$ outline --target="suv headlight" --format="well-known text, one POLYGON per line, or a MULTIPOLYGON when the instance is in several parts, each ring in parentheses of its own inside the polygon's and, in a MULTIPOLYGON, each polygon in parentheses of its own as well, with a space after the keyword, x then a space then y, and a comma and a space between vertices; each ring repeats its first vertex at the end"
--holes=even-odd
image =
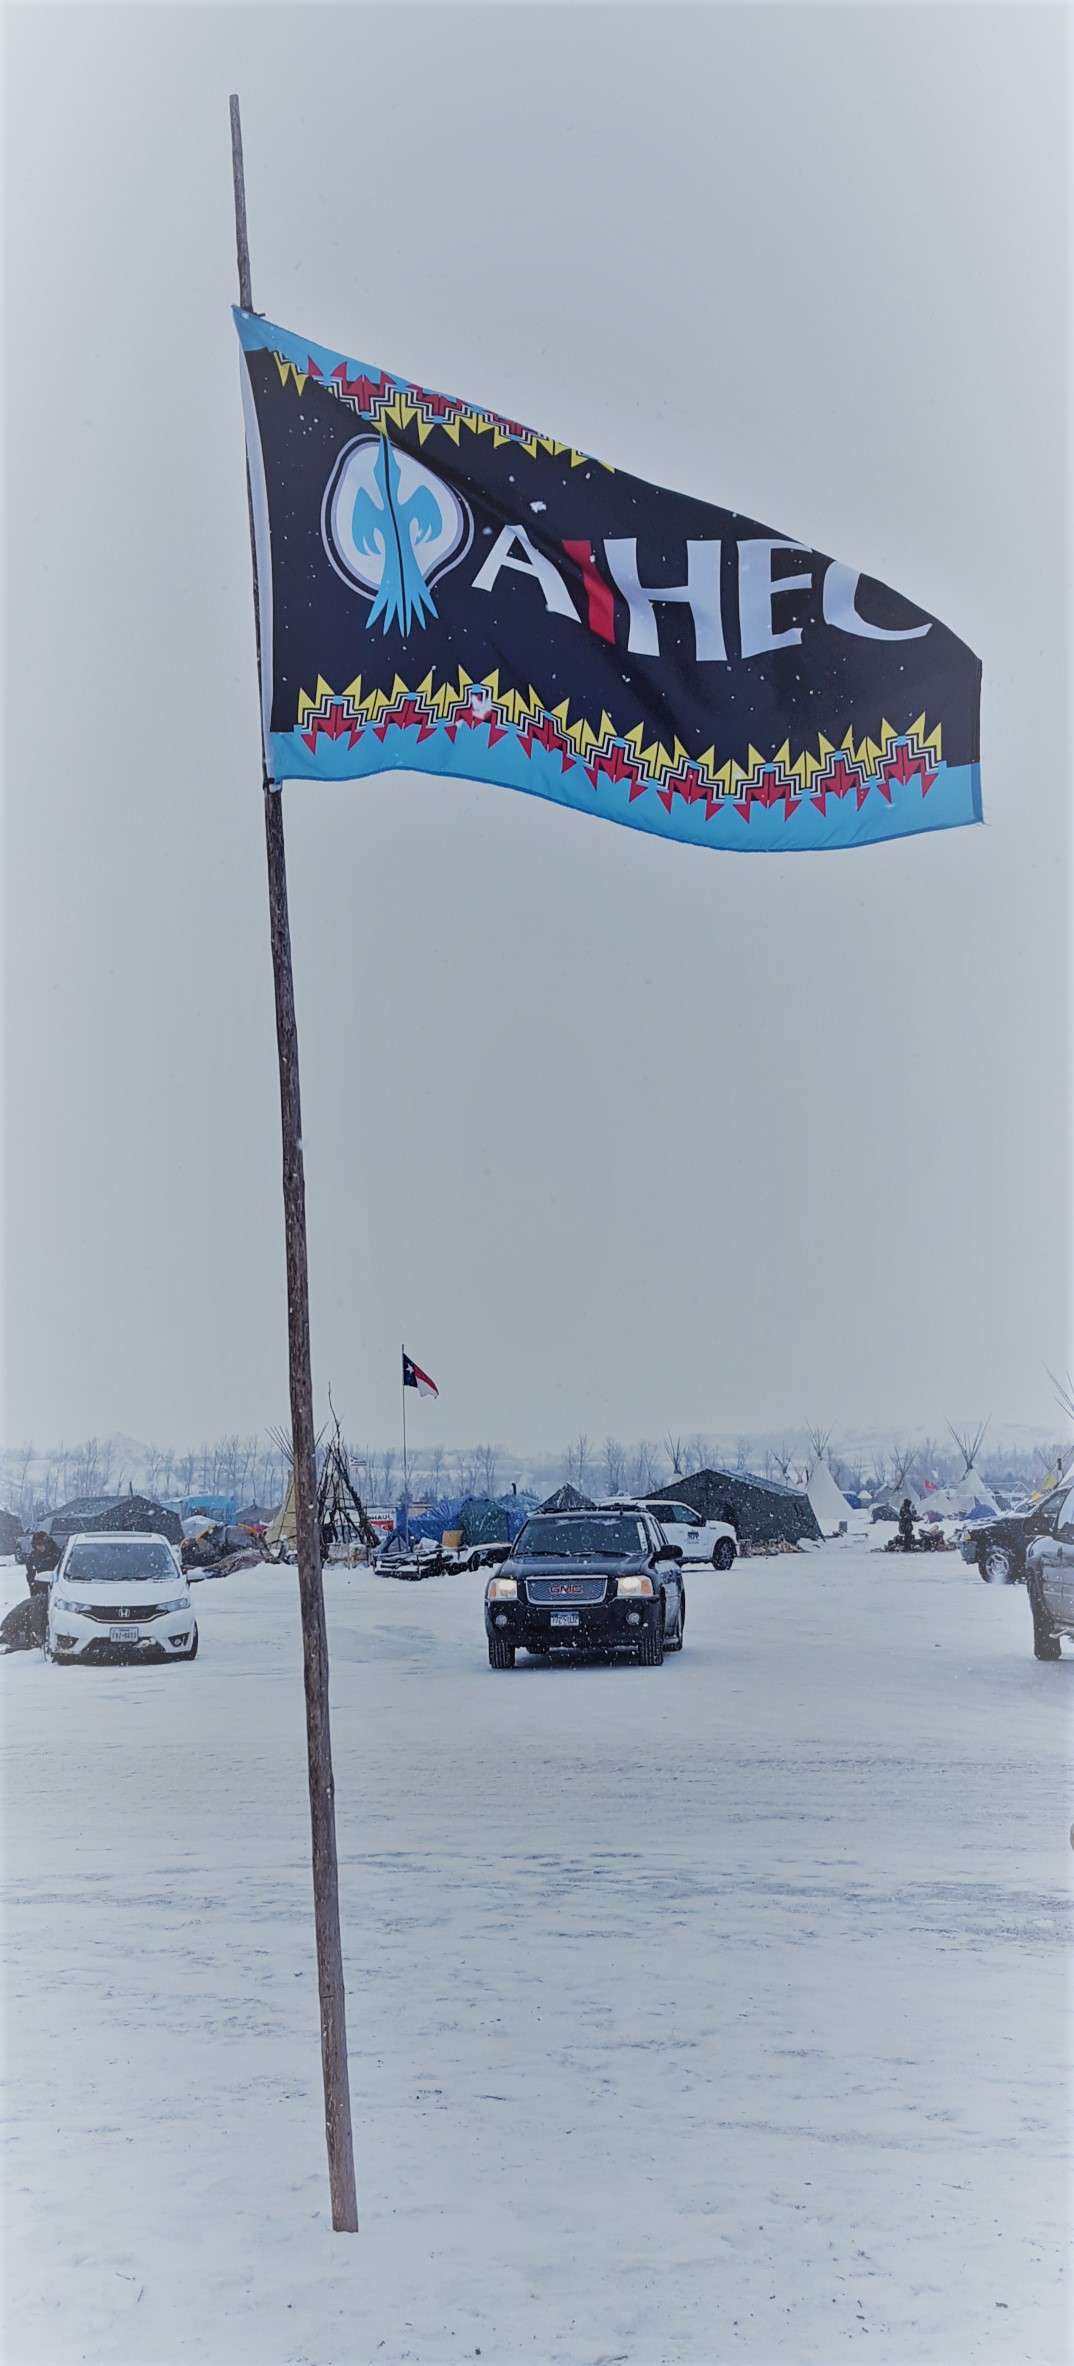
POLYGON ((654 1591, 652 1581, 647 1575, 628 1574, 620 1577, 617 1582, 617 1591, 619 1596, 629 1595, 651 1597, 654 1591))
POLYGON ((162 1615, 191 1609, 190 1595, 186 1593, 160 1604, 159 1609, 162 1615))
POLYGON ((490 1601, 499 1600, 517 1600, 518 1588, 516 1578, 497 1574, 489 1581, 486 1598, 490 1601))

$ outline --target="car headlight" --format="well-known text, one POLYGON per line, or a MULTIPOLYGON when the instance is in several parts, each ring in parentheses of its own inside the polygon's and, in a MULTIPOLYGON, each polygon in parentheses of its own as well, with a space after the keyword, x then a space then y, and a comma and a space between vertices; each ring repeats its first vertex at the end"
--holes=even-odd
POLYGON ((53 1592, 51 1599, 51 1607, 56 1610, 79 1614, 85 1614, 83 1605, 71 1599, 53 1592))
POLYGON ((159 1605, 160 1614, 165 1614, 187 1610, 191 1608, 190 1594, 186 1593, 180 1596, 159 1605))
POLYGON ((654 1591, 652 1581, 648 1576, 630 1574, 618 1577, 617 1588, 619 1596, 629 1595, 651 1597, 654 1591))
POLYGON ((486 1598, 491 1601, 496 1600, 517 1600, 518 1590, 516 1578, 497 1575, 489 1581, 486 1598))

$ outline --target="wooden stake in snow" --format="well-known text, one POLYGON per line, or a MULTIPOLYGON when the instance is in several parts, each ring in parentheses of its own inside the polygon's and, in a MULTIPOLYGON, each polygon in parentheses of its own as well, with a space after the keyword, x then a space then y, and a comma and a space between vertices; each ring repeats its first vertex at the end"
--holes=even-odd
MULTIPOLYGON (((263 774, 271 938, 280 1083, 294 1493, 306 1711, 315 1924, 326 2128, 333 2228, 358 2232, 346 2037, 345 1998, 338 1902, 338 1876, 329 1716, 328 1655, 317 1515, 316 1439, 313 1419, 306 1228, 297 1035, 290 943, 281 792, 265 766, 263 774)), ((240 306, 252 312, 239 101, 233 94, 230 109, 240 306)), ((260 608, 257 560, 251 506, 251 544, 255 617, 260 672, 260 608)))

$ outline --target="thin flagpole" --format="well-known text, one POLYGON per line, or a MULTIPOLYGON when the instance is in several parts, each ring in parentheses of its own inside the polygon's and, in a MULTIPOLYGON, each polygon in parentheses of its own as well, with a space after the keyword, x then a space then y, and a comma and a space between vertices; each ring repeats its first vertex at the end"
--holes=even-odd
POLYGON ((409 1497, 407 1455, 405 1359, 406 1353, 404 1345, 401 1350, 402 1400, 403 1479, 404 1513, 405 1521, 405 1537, 409 1540, 409 1497))
MULTIPOLYGON (((282 798, 264 760, 263 780, 271 938, 281 1101, 290 1391, 298 1575, 302 1631, 315 1921, 325 2113, 333 2229, 358 2232, 347 2051, 329 1707, 328 1652, 317 1515, 316 1436, 313 1417, 307 1249, 297 1033, 289 927, 282 798)), ((231 95, 230 112, 240 306, 253 311, 239 101, 231 95)), ((261 674, 260 598, 249 469, 247 481, 259 678, 261 674)))

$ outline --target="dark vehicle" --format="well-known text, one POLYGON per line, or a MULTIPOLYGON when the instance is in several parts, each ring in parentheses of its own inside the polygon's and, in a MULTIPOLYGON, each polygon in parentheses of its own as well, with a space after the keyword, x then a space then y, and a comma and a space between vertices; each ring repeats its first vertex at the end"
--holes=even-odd
POLYGON ((520 1648, 535 1654, 631 1651, 642 1665, 660 1666, 666 1650, 682 1649, 686 1608, 681 1549, 668 1543, 657 1521, 641 1510, 622 1512, 593 1510, 532 1515, 485 1589, 485 1618, 490 1667, 509 1670, 520 1648))
POLYGON ((1059 1660, 1063 1635, 1074 1642, 1074 1487, 1065 1487, 1054 1533, 1039 1535, 1029 1546, 1026 1567, 1026 1581, 1032 1617, 1035 1655, 1038 1660, 1059 1660))
POLYGON ((1022 1512, 1000 1514, 987 1520, 973 1523, 962 1537, 960 1548, 963 1560, 976 1564, 984 1581, 996 1585, 1024 1582, 1026 1573, 1026 1557, 1033 1540, 1041 1536, 1055 1537, 1060 1509, 1069 1493, 1069 1486, 1060 1486, 1022 1512))

